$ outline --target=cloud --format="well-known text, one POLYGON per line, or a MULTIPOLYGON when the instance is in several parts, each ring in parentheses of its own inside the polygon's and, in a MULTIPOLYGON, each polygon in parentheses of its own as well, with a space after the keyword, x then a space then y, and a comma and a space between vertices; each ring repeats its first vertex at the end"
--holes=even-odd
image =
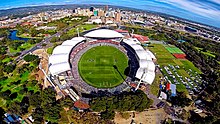
POLYGON ((220 0, 208 0, 212 2, 220 5, 220 0))
MULTIPOLYGON (((199 15, 213 19, 216 19, 220 17, 220 10, 213 6, 208 2, 197 1, 189 0, 155 0, 157 1, 165 3, 176 7, 196 14, 199 15)), ((218 0, 211 0, 211 1, 216 3, 220 3, 220 1, 218 0)))

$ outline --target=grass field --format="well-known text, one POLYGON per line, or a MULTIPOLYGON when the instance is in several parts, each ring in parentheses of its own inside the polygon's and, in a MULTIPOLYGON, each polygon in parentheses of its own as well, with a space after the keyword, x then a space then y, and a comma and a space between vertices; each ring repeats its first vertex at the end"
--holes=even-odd
POLYGON ((183 54, 184 52, 178 48, 174 46, 169 47, 171 46, 169 46, 164 47, 171 53, 174 53, 183 54))
MULTIPOLYGON (((170 53, 166 47, 167 47, 167 45, 157 44, 151 44, 151 47, 147 47, 156 55, 157 61, 157 62, 160 66, 162 68, 165 66, 172 65, 176 66, 177 65, 181 68, 177 70, 178 74, 181 76, 190 78, 190 76, 187 72, 190 68, 192 71, 193 75, 196 75, 196 73, 201 74, 202 72, 197 68, 193 65, 193 63, 188 60, 181 60, 176 58, 170 53)), ((178 84, 177 87, 177 91, 186 91, 186 89, 184 85, 182 84, 178 84)), ((164 69, 162 69, 162 72, 164 75, 168 75, 164 69)), ((170 82, 173 82, 173 79, 171 78, 168 79, 172 81, 170 82)), ((175 47, 173 46, 168 46, 173 48, 175 47)), ((156 90, 157 92, 157 90, 154 86, 154 90, 156 90)), ((159 86, 158 84, 158 88, 159 90, 159 86)), ((154 95, 156 93, 155 91, 154 95)))
POLYGON ((176 60, 174 56, 169 52, 167 51, 163 45, 159 44, 152 44, 151 46, 153 47, 148 47, 149 51, 150 50, 156 55, 158 63, 161 65, 175 64, 176 63, 172 60, 176 60))
POLYGON ((10 53, 14 53, 21 52, 21 51, 29 49, 35 45, 33 44, 31 44, 27 42, 23 44, 16 49, 18 50, 12 49, 10 46, 9 49, 10 53))
POLYGON ((124 55, 121 51, 114 47, 110 46, 100 46, 89 49, 86 53, 85 52, 82 56, 78 64, 79 70, 79 72, 84 81, 85 81, 89 84, 95 87, 102 88, 107 88, 114 87, 122 83, 126 76, 124 73, 125 70, 128 65, 128 59, 125 54, 124 55))
MULTIPOLYGON (((79 25, 77 26, 79 30, 79 32, 84 32, 82 31, 93 29, 91 28, 96 28, 97 26, 98 25, 90 24, 85 24, 83 25, 79 25)), ((66 33, 69 35, 73 35, 77 34, 77 28, 73 28, 71 29, 66 33)))

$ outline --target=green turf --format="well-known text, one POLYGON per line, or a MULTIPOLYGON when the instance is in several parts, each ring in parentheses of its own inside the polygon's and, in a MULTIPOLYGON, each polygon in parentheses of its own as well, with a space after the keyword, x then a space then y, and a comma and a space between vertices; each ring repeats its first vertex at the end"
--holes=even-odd
POLYGON ((170 47, 166 46, 165 48, 171 53, 174 54, 172 53, 184 54, 184 52, 183 51, 176 47, 170 47))
MULTIPOLYGON (((165 66, 172 65, 176 66, 177 64, 180 68, 181 69, 177 69, 178 74, 181 76, 190 78, 190 75, 186 72, 189 72, 189 69, 191 69, 194 76, 196 75, 196 71, 199 74, 201 74, 201 71, 193 65, 193 63, 188 60, 181 60, 177 59, 170 53, 166 47, 174 48, 175 46, 168 45, 156 44, 151 44, 152 47, 148 47, 148 49, 149 49, 155 54, 157 58, 157 62, 160 66, 162 69, 162 73, 165 75, 167 75, 169 80, 172 82, 173 82, 173 79, 170 77, 169 77, 167 73, 163 68, 165 66)), ((184 85, 182 84, 178 84, 177 87, 177 91, 187 91, 184 85)), ((179 78, 177 78, 177 81, 180 82, 179 78)), ((169 71, 173 72, 173 74, 175 73, 171 70, 169 71)))
POLYGON ((125 70, 128 65, 128 59, 125 54, 116 48, 111 46, 100 46, 89 49, 86 53, 85 52, 82 56, 78 64, 79 70, 79 72, 84 81, 85 81, 89 84, 95 87, 102 88, 109 88, 114 87, 122 83, 126 76, 124 73, 125 70), (112 66, 116 65, 118 69, 116 69, 112 66))

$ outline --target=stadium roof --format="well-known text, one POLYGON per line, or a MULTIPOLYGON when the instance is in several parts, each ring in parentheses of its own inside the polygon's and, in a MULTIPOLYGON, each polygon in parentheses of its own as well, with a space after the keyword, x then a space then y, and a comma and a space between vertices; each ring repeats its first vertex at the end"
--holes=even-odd
POLYGON ((155 78, 155 72, 149 72, 145 74, 143 78, 143 81, 147 82, 148 84, 152 84, 155 78))
POLYGON ((63 45, 67 45, 74 46, 83 41, 84 40, 86 39, 82 37, 76 37, 74 38, 73 38, 70 40, 65 41, 61 44, 63 45))
POLYGON ((147 60, 140 60, 139 63, 140 68, 148 68, 149 61, 147 60))
POLYGON ((69 62, 62 62, 64 63, 51 64, 53 65, 49 66, 50 73, 53 75, 56 75, 63 72, 70 70, 70 66, 69 62))
POLYGON ((139 68, 136 73, 136 76, 135 77, 149 84, 152 84, 155 77, 155 65, 152 60, 152 59, 156 59, 154 55, 150 51, 146 51, 139 43, 140 43, 137 39, 133 38, 128 38, 130 39, 124 39, 123 42, 130 46, 135 52, 136 54, 136 58, 138 59, 139 63, 139 68))
POLYGON ((154 72, 155 70, 155 65, 152 61, 148 60, 140 60, 139 63, 140 68, 145 68, 148 70, 146 71, 150 71, 154 72))
POLYGON ((49 58, 49 64, 56 64, 66 62, 70 61, 69 60, 69 54, 67 53, 63 54, 52 54, 49 58))
POLYGON ((65 54, 70 53, 71 49, 72 51, 73 46, 70 46, 63 45, 55 47, 52 54, 65 54))
POLYGON ((147 84, 152 84, 154 80, 155 76, 155 72, 151 71, 149 71, 145 68, 139 68, 137 72, 135 77, 142 80, 143 81, 149 83, 147 84))
POLYGON ((52 75, 56 75, 63 72, 70 70, 69 55, 70 54, 73 47, 84 40, 86 39, 82 37, 76 37, 69 40, 65 41, 62 43, 63 44, 54 48, 53 53, 49 58, 49 70, 52 75))
POLYGON ((152 60, 150 56, 149 56, 145 50, 138 50, 140 51, 135 51, 137 56, 140 61, 142 59, 147 60, 152 60))
POLYGON ((131 45, 130 45, 134 51, 143 50, 145 49, 141 46, 137 44, 133 44, 131 45))
POLYGON ((148 49, 147 52, 150 56, 152 59, 156 59, 155 55, 150 51, 148 49))
POLYGON ((127 39, 123 39, 123 42, 129 45, 136 44, 140 44, 140 42, 135 38, 131 38, 127 39))
POLYGON ((84 35, 85 37, 92 38, 123 38, 124 36, 120 33, 117 32, 113 30, 105 29, 97 29, 99 30, 95 30, 88 33, 84 35))

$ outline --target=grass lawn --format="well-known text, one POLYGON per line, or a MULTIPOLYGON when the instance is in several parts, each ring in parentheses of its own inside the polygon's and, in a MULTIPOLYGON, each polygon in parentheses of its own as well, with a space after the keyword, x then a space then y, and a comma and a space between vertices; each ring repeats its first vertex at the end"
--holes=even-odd
MULTIPOLYGON (((92 29, 97 27, 97 25, 91 24, 86 24, 77 26, 79 28, 79 32, 83 32, 83 31, 92 29)), ((66 33, 69 35, 73 35, 77 34, 77 28, 73 28, 71 29, 66 33)))
POLYGON ((7 63, 11 61, 12 60, 14 60, 10 57, 11 58, 7 57, 2 60, 3 63, 7 63))
POLYGON ((10 47, 9 48, 10 53, 16 53, 22 51, 22 49, 26 50, 29 49, 35 45, 33 44, 31 44, 27 42, 25 42, 25 43, 20 46, 19 46, 17 50, 13 49, 10 47))
POLYGON ((32 39, 41 39, 43 37, 35 37, 27 36, 25 32, 24 34, 18 35, 16 36, 19 37, 32 39))
POLYGON ((202 51, 203 49, 204 48, 194 47, 199 51, 201 51, 201 53, 207 56, 211 56, 211 57, 215 58, 215 56, 212 52, 207 50, 206 52, 202 51))
POLYGON ((56 47, 51 47, 47 49, 47 53, 51 55, 53 51, 53 49, 56 47))
POLYGON ((128 65, 128 59, 126 55, 116 48, 111 46, 100 46, 92 48, 82 55, 78 65, 80 74, 83 79, 84 80, 89 84, 95 87, 101 88, 105 88, 114 87, 122 83, 126 76, 124 73, 125 70, 128 65))
POLYGON ((180 60, 183 64, 183 66, 184 68, 189 70, 190 68, 193 72, 194 71, 200 74, 203 73, 196 67, 195 67, 193 63, 187 60, 180 60))
POLYGON ((89 30, 97 27, 97 25, 91 24, 86 24, 78 26, 81 28, 82 26, 84 30, 89 30))
POLYGON ((153 83, 152 83, 150 87, 150 91, 153 95, 158 96, 159 90, 160 81, 160 77, 162 77, 162 74, 157 74, 155 78, 153 83))

